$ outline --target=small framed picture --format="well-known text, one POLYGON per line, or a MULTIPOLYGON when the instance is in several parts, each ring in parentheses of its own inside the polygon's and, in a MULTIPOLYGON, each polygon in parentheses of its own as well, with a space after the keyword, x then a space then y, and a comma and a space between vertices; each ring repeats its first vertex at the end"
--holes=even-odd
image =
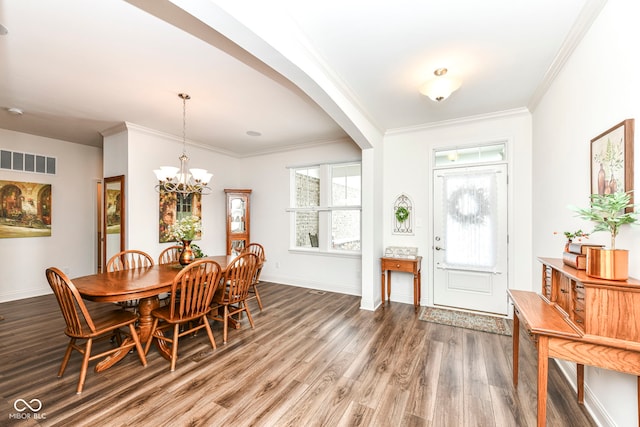
MULTIPOLYGON (((610 194, 619 191, 627 192, 633 190, 633 160, 634 152, 633 147, 634 119, 626 119, 591 140, 591 194, 610 194)), ((631 204, 633 204, 633 193, 631 193, 631 204)))

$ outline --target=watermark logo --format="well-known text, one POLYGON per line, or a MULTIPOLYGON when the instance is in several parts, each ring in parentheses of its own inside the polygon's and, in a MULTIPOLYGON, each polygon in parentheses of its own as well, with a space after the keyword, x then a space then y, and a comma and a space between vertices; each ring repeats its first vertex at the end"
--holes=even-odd
POLYGON ((41 413, 43 406, 42 402, 39 399, 35 398, 28 401, 24 399, 20 398, 14 401, 13 407, 18 412, 9 414, 9 419, 46 419, 46 413, 41 413))
POLYGON ((32 412, 39 412, 42 408, 42 402, 38 399, 31 399, 28 403, 23 399, 17 399, 14 403, 14 409, 19 412, 25 412, 28 408, 32 412))

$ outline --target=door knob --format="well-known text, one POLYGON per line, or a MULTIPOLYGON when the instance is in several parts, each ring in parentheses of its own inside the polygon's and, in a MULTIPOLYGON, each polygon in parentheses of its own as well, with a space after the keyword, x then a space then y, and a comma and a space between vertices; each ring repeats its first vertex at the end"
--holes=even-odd
POLYGON ((440 251, 441 250, 445 250, 444 248, 437 246, 433 249, 440 251))

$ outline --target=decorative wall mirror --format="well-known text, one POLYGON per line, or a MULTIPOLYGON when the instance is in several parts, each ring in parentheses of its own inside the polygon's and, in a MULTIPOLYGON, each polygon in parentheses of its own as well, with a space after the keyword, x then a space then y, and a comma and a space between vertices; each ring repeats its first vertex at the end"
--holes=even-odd
POLYGON ((121 251, 125 250, 125 196, 124 175, 104 178, 103 194, 104 198, 103 207, 103 254, 102 263, 103 269, 109 259, 114 255, 121 251))

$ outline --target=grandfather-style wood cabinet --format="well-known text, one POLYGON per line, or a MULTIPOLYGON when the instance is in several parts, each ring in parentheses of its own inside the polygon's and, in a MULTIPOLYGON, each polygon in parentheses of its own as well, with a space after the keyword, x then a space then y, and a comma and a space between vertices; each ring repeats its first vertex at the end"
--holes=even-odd
POLYGON ((238 255, 247 247, 250 242, 250 197, 252 190, 248 189, 225 189, 226 197, 226 237, 227 255, 238 255))

